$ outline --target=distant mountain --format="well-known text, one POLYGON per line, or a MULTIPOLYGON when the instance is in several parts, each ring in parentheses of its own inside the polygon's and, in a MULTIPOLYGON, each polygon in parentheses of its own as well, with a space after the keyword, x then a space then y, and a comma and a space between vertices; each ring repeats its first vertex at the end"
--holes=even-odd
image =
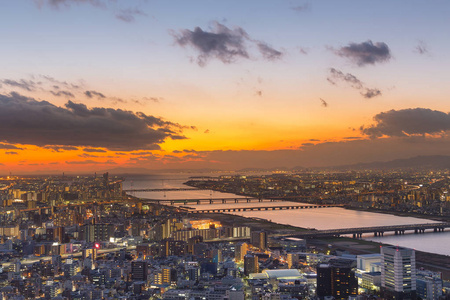
POLYGON ((361 163, 349 165, 344 165, 327 168, 320 168, 323 169, 348 170, 354 170, 371 169, 375 170, 400 169, 450 169, 450 156, 434 155, 436 156, 420 156, 404 159, 398 159, 390 161, 385 162, 381 162, 361 163))

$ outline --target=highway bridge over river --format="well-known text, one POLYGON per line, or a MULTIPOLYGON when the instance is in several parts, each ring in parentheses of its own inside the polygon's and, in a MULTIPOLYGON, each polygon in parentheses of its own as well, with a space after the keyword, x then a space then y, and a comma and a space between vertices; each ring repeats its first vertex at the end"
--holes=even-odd
POLYGON ((277 199, 265 199, 249 197, 231 197, 229 198, 212 198, 190 199, 139 199, 144 203, 154 203, 166 205, 183 204, 216 204, 237 203, 241 203, 264 202, 269 202, 284 201, 277 199))
POLYGON ((450 222, 444 222, 442 223, 411 224, 407 225, 381 226, 370 227, 354 228, 339 229, 323 230, 310 230, 302 232, 299 232, 287 235, 279 235, 282 236, 287 236, 301 238, 335 237, 338 237, 342 235, 353 235, 353 238, 361 238, 363 233, 371 233, 375 236, 383 236, 385 232, 391 232, 397 235, 403 235, 407 231, 411 231, 416 234, 425 233, 425 230, 432 230, 432 232, 443 232, 446 228, 450 228, 450 222))
POLYGON ((223 213, 230 212, 253 211, 264 211, 283 210, 306 209, 328 208, 331 207, 343 207, 343 205, 280 205, 276 206, 242 207, 222 208, 214 208, 198 210, 187 210, 188 212, 196 214, 201 213, 223 213))

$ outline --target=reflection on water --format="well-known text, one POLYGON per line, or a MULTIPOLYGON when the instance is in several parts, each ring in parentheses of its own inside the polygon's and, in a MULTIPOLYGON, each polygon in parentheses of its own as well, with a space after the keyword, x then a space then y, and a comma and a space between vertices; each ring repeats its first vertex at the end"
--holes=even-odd
MULTIPOLYGON (((403 217, 385 214, 357 211, 340 208, 319 208, 317 209, 263 211, 250 211, 229 213, 247 217, 254 217, 267 219, 273 222, 307 228, 315 228, 319 230, 379 226, 431 223, 435 221, 410 217, 403 217)), ((385 234, 384 237, 374 237, 368 234, 363 236, 364 239, 412 248, 418 250, 446 255, 450 255, 450 230, 446 232, 418 234, 392 235, 385 234)), ((142 189, 187 188, 183 184, 192 176, 203 176, 199 174, 162 174, 160 175, 137 176, 129 177, 123 184, 123 189, 142 189)), ((169 200, 186 199, 211 199, 241 197, 233 194, 223 193, 207 190, 200 190, 196 191, 156 192, 136 192, 131 194, 137 197, 152 199, 165 199, 169 200)), ((276 205, 276 202, 250 203, 202 204, 198 205, 189 203, 188 205, 196 209, 261 206, 269 206, 276 205)))

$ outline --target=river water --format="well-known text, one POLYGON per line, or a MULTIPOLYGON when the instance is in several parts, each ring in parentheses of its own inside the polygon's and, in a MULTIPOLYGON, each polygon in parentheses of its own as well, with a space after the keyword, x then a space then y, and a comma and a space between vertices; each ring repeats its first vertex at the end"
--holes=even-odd
MULTIPOLYGON (((432 223, 436 221, 409 217, 402 217, 393 215, 351 210, 340 208, 320 208, 316 209, 263 211, 255 211, 235 212, 229 213, 247 217, 254 217, 266 219, 276 223, 287 224, 304 228, 331 229, 413 224, 432 223)), ((450 255, 450 231, 437 233, 429 232, 422 234, 415 234, 409 231, 404 235, 394 235, 386 234, 382 237, 375 237, 371 234, 363 235, 363 239, 411 248, 422 251, 446 255, 450 255)), ((141 189, 186 188, 183 184, 192 176, 202 176, 199 174, 161 174, 155 175, 127 177, 122 189, 141 189)), ((181 199, 214 199, 235 197, 237 195, 206 190, 192 191, 154 192, 135 192, 131 194, 140 198, 174 200, 181 199)), ((269 202, 259 203, 254 201, 253 203, 201 204, 187 204, 194 209, 222 208, 256 206, 267 206, 276 205, 269 202)))

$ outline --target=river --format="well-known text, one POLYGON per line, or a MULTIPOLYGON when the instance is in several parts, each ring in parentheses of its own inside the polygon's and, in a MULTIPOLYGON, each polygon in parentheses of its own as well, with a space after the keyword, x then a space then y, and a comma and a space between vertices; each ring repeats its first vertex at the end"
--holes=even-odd
MULTIPOLYGON (((229 213, 247 217, 256 217, 266 219, 276 223, 287 224, 305 228, 332 229, 396 225, 430 223, 436 222, 431 220, 409 217, 404 217, 387 214, 376 213, 352 210, 341 208, 319 208, 317 209, 262 211, 246 211, 229 213)), ((363 235, 363 239, 407 247, 422 251, 446 255, 450 255, 450 231, 437 233, 429 232, 422 234, 407 233, 403 235, 386 234, 382 237, 375 237, 371 234, 363 235)), ((129 176, 123 185, 123 189, 142 189, 185 188, 184 182, 188 180, 190 176, 203 176, 199 174, 159 174, 144 176, 129 176)), ((180 199, 213 199, 235 197, 237 195, 206 190, 190 190, 188 191, 158 192, 134 192, 133 195, 140 198, 173 200, 180 199)), ((255 202, 250 204, 239 203, 215 204, 211 205, 207 204, 188 204, 188 206, 197 209, 254 206, 258 206, 262 204, 255 202)), ((274 205, 265 201, 264 206, 274 205)))

